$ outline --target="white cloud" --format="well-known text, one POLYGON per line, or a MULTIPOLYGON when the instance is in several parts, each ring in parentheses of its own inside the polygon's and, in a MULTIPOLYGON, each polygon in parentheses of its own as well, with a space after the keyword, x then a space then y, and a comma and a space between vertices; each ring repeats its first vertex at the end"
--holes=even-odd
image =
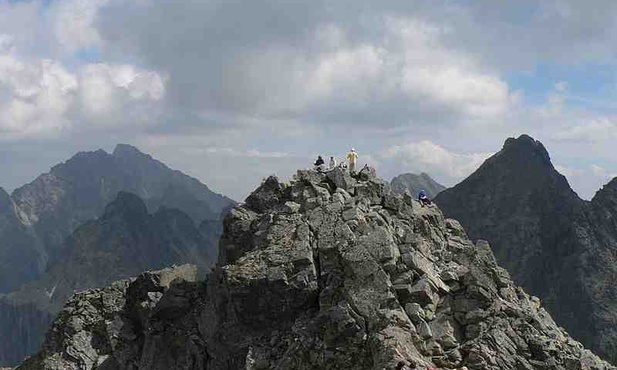
POLYGON ((604 185, 617 176, 617 172, 613 170, 608 169, 607 166, 595 163, 582 165, 565 167, 563 166, 555 166, 557 170, 565 176, 571 185, 583 199, 591 199, 598 190, 604 185))
POLYGON ((399 172, 413 172, 417 173, 424 172, 428 173, 440 180, 448 182, 450 185, 463 179, 477 169, 492 153, 473 153, 463 154, 454 152, 432 142, 428 141, 422 141, 398 146, 394 146, 384 150, 378 155, 383 162, 390 162, 390 166, 394 165, 399 168, 399 172))
POLYGON ((449 48, 442 44, 440 38, 449 31, 415 19, 390 19, 388 28, 400 45, 402 57, 402 89, 412 97, 422 99, 427 103, 442 105, 472 116, 489 117, 504 113, 512 100, 509 93, 507 84, 495 74, 488 71, 482 71, 482 66, 469 55, 449 48))
POLYGON ((165 79, 159 73, 144 70, 128 65, 93 64, 84 66, 78 71, 71 71, 57 61, 48 59, 30 59, 19 55, 13 37, 6 35, 0 35, 0 141, 56 137, 74 130, 82 130, 90 126, 99 126, 155 124, 160 110, 159 105, 165 94, 165 79))
POLYGON ((616 173, 610 172, 602 166, 597 164, 592 164, 590 167, 590 171, 594 176, 602 178, 606 180, 607 180, 611 179, 617 175, 616 173))
POLYGON ((66 116, 69 110, 78 86, 77 79, 60 64, 50 60, 42 60, 30 63, 18 59, 5 36, 2 41, 4 46, 0 51, 0 138, 18 139, 25 137, 54 135, 65 128, 69 123, 66 116))
MULTIPOLYGON (((86 117, 90 117, 92 122, 98 122, 104 125, 113 125, 112 118, 118 119, 121 114, 129 114, 139 108, 139 102, 160 102, 165 93, 165 82, 163 76, 151 71, 143 71, 129 65, 92 64, 84 67, 79 74, 80 82, 80 89, 79 93, 81 106, 86 117)), ((156 123, 156 117, 146 116, 152 120, 151 125, 156 123)), ((142 118, 139 123, 145 123, 142 118)))
POLYGON ((422 16, 388 11, 390 4, 380 11, 370 11, 354 6, 349 9, 339 3, 330 4, 302 2, 285 3, 275 2, 257 7, 249 6, 238 21, 242 26, 231 29, 226 19, 239 16, 235 4, 188 2, 186 6, 130 1, 121 5, 112 4, 99 14, 97 22, 105 51, 117 57, 129 53, 169 75, 169 99, 174 101, 172 116, 213 111, 275 120, 290 119, 321 125, 345 125, 352 124, 391 126, 411 121, 455 125, 467 120, 492 119, 503 115, 518 99, 497 70, 484 64, 478 55, 454 48, 445 41, 454 32, 422 16), (183 22, 171 22, 169 14, 182 15, 183 22), (272 18, 283 19, 274 27, 266 26, 272 18))
POLYGON ((109 3, 111 0, 63 0, 52 3, 48 12, 52 25, 52 30, 56 39, 63 49, 68 52, 72 52, 83 49, 99 47, 101 43, 101 38, 94 24, 99 8, 109 3))
MULTIPOLYGON (((540 107, 520 101, 523 94, 533 99, 539 91, 513 91, 508 79, 530 70, 530 78, 547 77, 534 66, 569 63, 550 76, 586 60, 611 62, 615 51, 617 2, 605 0, 561 0, 537 2, 387 0, 383 2, 289 1, 239 2, 235 1, 77 0, 0 2, 0 68, 0 141, 21 142, 61 135, 57 142, 99 145, 104 141, 152 140, 165 148, 151 144, 153 155, 166 150, 180 168, 183 160, 210 181, 221 175, 220 188, 230 185, 240 194, 245 184, 236 182, 238 174, 272 171, 283 162, 287 171, 310 162, 303 153, 330 153, 353 144, 362 148, 363 158, 395 174, 405 171, 426 171, 451 184, 471 172, 488 154, 461 154, 494 151, 506 136, 526 131, 545 141, 568 159, 582 155, 613 156, 611 143, 617 136, 613 117, 597 118, 600 114, 571 108, 575 104, 589 108, 592 104, 578 96, 575 82, 558 81, 540 107), (415 142, 379 152, 384 143, 410 135, 415 142), (96 51, 101 64, 92 64, 79 58, 81 51, 96 51), (187 146, 211 151, 199 151, 181 158, 187 146), (222 161, 232 157, 233 166, 222 161)), ((567 159, 562 169, 584 182, 592 169, 580 170, 567 159)), ((610 113, 615 104, 594 105, 610 113)))
POLYGON ((560 165, 554 165, 555 169, 560 173, 570 180, 571 179, 582 175, 583 173, 584 172, 579 169, 572 167, 560 165))
POLYGON ((573 126, 567 128, 560 131, 555 134, 555 139, 561 141, 582 142, 595 143, 610 140, 615 140, 617 137, 617 123, 614 119, 606 117, 600 117, 602 118, 590 119, 589 121, 573 126))

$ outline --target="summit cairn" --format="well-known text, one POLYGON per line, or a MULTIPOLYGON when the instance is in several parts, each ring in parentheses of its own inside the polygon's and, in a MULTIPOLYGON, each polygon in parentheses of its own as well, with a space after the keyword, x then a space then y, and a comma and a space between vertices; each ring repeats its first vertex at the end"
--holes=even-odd
MULTIPOLYGON (((85 366, 70 353, 82 353, 73 331, 63 331, 57 321, 41 352, 19 369, 267 369, 484 369, 499 370, 540 369, 589 370, 616 369, 582 347, 553 322, 538 300, 513 285, 507 272, 497 265, 487 242, 473 244, 457 221, 444 218, 438 207, 423 207, 409 196, 392 194, 388 185, 369 170, 354 176, 333 171, 328 173, 300 170, 288 184, 272 176, 226 216, 220 246, 219 263, 203 283, 172 282, 170 288, 155 295, 140 291, 140 298, 131 296, 131 283, 124 291, 126 307, 116 313, 99 315, 114 325, 91 325, 98 330, 78 335, 93 339, 89 341, 91 363, 107 363, 109 367, 85 366), (66 362, 51 364, 50 358, 66 362), (148 304, 140 304, 139 299, 147 299, 148 304), (184 343, 176 348, 171 343, 184 343)), ((66 318, 80 313, 62 312, 62 321, 75 322, 66 318)))

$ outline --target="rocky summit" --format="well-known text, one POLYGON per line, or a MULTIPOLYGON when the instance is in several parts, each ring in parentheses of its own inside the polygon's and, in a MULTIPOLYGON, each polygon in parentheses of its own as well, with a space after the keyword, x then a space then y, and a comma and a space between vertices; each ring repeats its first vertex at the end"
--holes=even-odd
POLYGON ((146 273, 135 279, 75 295, 55 320, 40 351, 18 369, 222 369, 496 369, 570 369, 585 370, 616 369, 588 351, 555 324, 538 299, 513 284, 507 272, 496 264, 489 244, 481 241, 473 244, 457 221, 444 218, 437 206, 423 207, 409 196, 390 194, 388 185, 369 171, 353 177, 336 169, 326 174, 300 170, 288 184, 271 177, 226 216, 217 267, 204 281, 194 282, 186 267, 162 273, 146 273))
POLYGON ((562 175, 554 168, 547 150, 541 143, 526 135, 506 140, 503 148, 460 184, 439 194, 435 201, 447 216, 458 219, 472 238, 482 238, 490 242, 498 261, 512 274, 514 281, 532 294, 540 297, 559 325, 565 327, 570 334, 586 346, 613 363, 617 363, 617 286, 614 282, 617 275, 617 226, 614 220, 617 219, 617 180, 610 181, 590 202, 579 198, 562 175))

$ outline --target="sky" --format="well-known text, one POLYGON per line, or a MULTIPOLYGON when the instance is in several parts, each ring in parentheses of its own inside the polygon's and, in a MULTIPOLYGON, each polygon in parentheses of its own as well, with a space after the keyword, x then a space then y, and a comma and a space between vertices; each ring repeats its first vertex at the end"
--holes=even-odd
POLYGON ((543 142, 555 165, 581 197, 588 199, 617 173, 615 142, 617 138, 617 2, 609 0, 514 0, 388 0, 376 1, 342 0, 261 0, 0 0, 0 185, 10 192, 81 150, 113 149, 116 143, 132 144, 170 166, 200 179, 214 190, 240 201, 270 173, 286 179, 299 168, 308 168, 318 154, 340 158, 353 146, 358 151, 360 164, 369 163, 386 179, 405 172, 426 172, 448 187, 457 184, 500 148, 506 138, 526 133, 543 142))

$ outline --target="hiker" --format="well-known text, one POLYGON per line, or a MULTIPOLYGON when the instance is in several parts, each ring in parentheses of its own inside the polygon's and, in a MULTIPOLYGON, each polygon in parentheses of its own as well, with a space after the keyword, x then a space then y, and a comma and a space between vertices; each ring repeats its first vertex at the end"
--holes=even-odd
POLYGON ((324 165, 325 163, 320 154, 314 164, 315 168, 317 171, 321 171, 324 169, 324 165))
POLYGON ((421 204, 423 206, 430 206, 432 203, 430 199, 428 197, 425 190, 421 190, 418 195, 418 200, 421 204))
POLYGON ((349 169, 350 173, 355 173, 355 168, 358 157, 358 155, 355 151, 355 148, 352 148, 348 154, 347 153, 347 157, 349 165, 349 169))
POLYGON ((331 155, 329 165, 329 169, 334 169, 336 166, 336 161, 333 155, 332 157, 331 155))

